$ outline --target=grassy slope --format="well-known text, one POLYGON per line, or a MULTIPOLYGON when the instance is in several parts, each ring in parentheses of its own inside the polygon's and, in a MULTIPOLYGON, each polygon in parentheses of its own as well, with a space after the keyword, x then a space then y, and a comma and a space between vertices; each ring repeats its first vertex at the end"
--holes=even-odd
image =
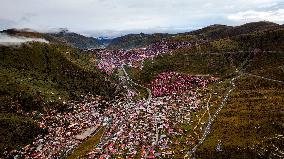
POLYGON ((144 66, 143 70, 134 69, 128 70, 130 71, 130 75, 134 79, 142 84, 147 84, 157 75, 162 72, 169 71, 174 71, 186 73, 196 75, 207 75, 209 74, 215 76, 222 77, 226 77, 232 75, 237 67, 241 64, 241 61, 245 59, 250 54, 246 52, 237 54, 225 53, 220 53, 216 54, 204 53, 203 54, 197 53, 191 53, 187 50, 180 50, 172 55, 167 55, 161 56, 156 58, 153 62, 149 60, 149 61, 144 62, 144 66))
POLYGON ((212 130, 213 130, 205 142, 198 150, 196 154, 197 158, 258 158, 257 153, 264 153, 262 157, 266 158, 271 155, 273 144, 281 148, 284 141, 283 140, 277 140, 271 143, 271 141, 267 138, 273 138, 277 134, 283 134, 284 129, 283 124, 284 120, 283 115, 284 107, 283 109, 284 99, 284 85, 269 81, 253 77, 248 77, 246 76, 237 81, 237 88, 230 96, 228 103, 222 111, 213 125, 212 130), (215 149, 219 139, 222 141, 222 146, 223 152, 216 152, 215 149), (269 152, 264 152, 259 148, 267 148, 269 152), (253 146, 256 149, 252 149, 253 146))
MULTIPOLYGON (((246 75, 244 75, 236 82, 237 88, 230 96, 227 104, 215 121, 212 128, 212 132, 202 146, 198 150, 196 154, 196 158, 260 158, 277 157, 272 155, 275 151, 274 145, 280 148, 283 144, 283 139, 275 139, 276 134, 283 134, 284 129, 283 124, 284 120, 283 119, 284 90, 283 92, 284 84, 271 81, 246 75), (218 139, 222 141, 222 152, 218 152, 215 150, 218 143, 218 139), (262 151, 263 148, 267 149, 269 151, 262 151)), ((273 79, 284 80, 284 71, 278 66, 283 66, 284 60, 284 52, 279 52, 277 53, 258 53, 254 58, 250 60, 245 70, 247 72, 273 79)))
POLYGON ((113 39, 109 45, 106 47, 109 49, 129 49, 139 47, 143 47, 151 44, 152 43, 159 41, 164 38, 170 37, 172 35, 168 34, 164 34, 160 33, 154 34, 146 34, 140 33, 142 34, 131 34, 120 37, 113 39))
POLYGON ((254 32, 259 32, 269 30, 274 30, 280 28, 281 28, 281 26, 275 23, 263 21, 259 21, 261 22, 255 22, 249 23, 239 26, 234 27, 230 26, 222 25, 213 25, 197 30, 188 33, 189 35, 193 35, 198 36, 202 38, 213 39, 217 39, 231 37, 243 34, 248 34, 254 32))
POLYGON ((36 124, 32 121, 31 117, 26 117, 20 114, 21 110, 28 112, 35 110, 40 111, 45 111, 51 109, 64 110, 64 106, 61 102, 73 99, 80 100, 80 96, 89 92, 111 98, 114 94, 115 90, 111 81, 106 79, 106 75, 91 67, 90 59, 89 55, 80 54, 79 50, 64 46, 52 45, 37 43, 33 43, 15 47, 0 47, 0 111, 0 122, 1 126, 0 133, 0 154, 2 154, 5 147, 10 149, 27 144, 39 131, 36 124), (22 129, 15 129, 20 125, 26 125, 26 127, 22 129), (17 141, 13 139, 18 138, 17 141), (12 132, 11 130, 15 128, 12 132))
POLYGON ((51 36, 57 38, 57 40, 61 41, 72 46, 77 47, 83 49, 94 48, 98 48, 103 44, 100 41, 92 37, 86 37, 82 35, 74 33, 66 32, 58 32, 60 33, 52 34, 48 34, 44 36, 51 36))
POLYGON ((97 144, 99 144, 101 136, 102 136, 104 132, 104 128, 100 129, 96 134, 96 135, 90 137, 75 150, 71 155, 66 158, 69 159, 74 159, 81 158, 91 151, 92 150, 94 149, 97 144))
POLYGON ((3 151, 8 150, 12 148, 16 148, 20 146, 24 146, 26 144, 30 143, 35 136, 41 132, 41 130, 38 126, 31 118, 17 115, 12 113, 6 114, 0 113, 0 157, 4 157, 3 151))

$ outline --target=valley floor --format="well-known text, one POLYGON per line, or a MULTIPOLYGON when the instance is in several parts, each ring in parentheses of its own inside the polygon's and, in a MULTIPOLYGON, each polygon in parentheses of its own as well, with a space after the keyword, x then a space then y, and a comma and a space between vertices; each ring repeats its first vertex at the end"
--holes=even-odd
POLYGON ((19 159, 37 158, 35 159, 60 158, 74 159, 81 158, 90 159, 131 158, 144 159, 165 158, 199 158, 203 159, 218 158, 284 158, 284 65, 283 41, 284 31, 282 26, 275 25, 268 23, 253 23, 253 24, 236 27, 213 26, 189 33, 179 34, 165 38, 161 37, 145 47, 138 47, 126 50, 121 48, 116 50, 100 49, 92 49, 82 50, 59 44, 26 43, 18 47, 1 47, 1 54, 0 126, 0 157, 19 159))
POLYGON ((123 73, 120 77, 120 81, 126 90, 125 97, 111 102, 102 101, 99 97, 88 96, 82 103, 73 102, 69 105, 73 111, 63 113, 37 114, 31 115, 38 115, 40 126, 48 130, 47 134, 38 136, 33 143, 19 150, 13 150, 10 154, 16 158, 54 158, 58 157, 65 158, 151 158, 206 158, 227 157, 240 158, 244 157, 254 158, 270 156, 283 158, 283 149, 281 145, 283 141, 283 109, 281 105, 283 101, 283 81, 249 73, 245 73, 237 71, 234 77, 222 80, 199 76, 192 76, 171 72, 161 73, 152 83, 151 89, 138 84, 129 77, 123 65, 121 69, 123 73), (146 90, 147 96, 141 99, 136 99, 140 88, 146 90), (100 108, 102 103, 106 105, 105 109, 100 108))

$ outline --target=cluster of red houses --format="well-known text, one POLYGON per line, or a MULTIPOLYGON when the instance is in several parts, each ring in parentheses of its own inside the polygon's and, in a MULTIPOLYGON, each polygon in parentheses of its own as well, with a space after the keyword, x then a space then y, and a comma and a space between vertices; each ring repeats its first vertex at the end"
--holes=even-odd
POLYGON ((98 52, 97 53, 98 58, 100 59, 97 65, 98 68, 109 74, 113 73, 113 71, 117 68, 121 67, 123 65, 127 65, 135 67, 137 67, 136 62, 140 62, 146 59, 153 58, 161 54, 170 53, 174 50, 181 48, 188 47, 192 46, 191 42, 172 42, 163 40, 158 42, 157 42, 144 48, 138 48, 127 50, 102 50, 98 52))
POLYGON ((151 83, 151 87, 153 95, 154 96, 164 96, 169 95, 182 94, 187 93, 192 90, 193 87, 204 87, 208 84, 213 82, 217 80, 218 79, 213 78, 207 79, 203 77, 183 74, 178 73, 174 72, 166 72, 159 74, 151 83))

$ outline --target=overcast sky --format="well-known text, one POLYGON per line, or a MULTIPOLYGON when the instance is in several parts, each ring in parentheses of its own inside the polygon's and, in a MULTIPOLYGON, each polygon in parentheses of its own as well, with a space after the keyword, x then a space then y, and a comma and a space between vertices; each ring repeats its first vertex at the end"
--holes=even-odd
POLYGON ((284 4, 283 0, 1 0, 0 11, 0 29, 15 28, 29 28, 42 31, 54 30, 57 28, 67 28, 72 31, 87 35, 100 36, 117 36, 121 34, 145 32, 147 33, 160 32, 183 32, 213 24, 239 25, 248 22, 265 20, 283 24, 284 20, 284 4))

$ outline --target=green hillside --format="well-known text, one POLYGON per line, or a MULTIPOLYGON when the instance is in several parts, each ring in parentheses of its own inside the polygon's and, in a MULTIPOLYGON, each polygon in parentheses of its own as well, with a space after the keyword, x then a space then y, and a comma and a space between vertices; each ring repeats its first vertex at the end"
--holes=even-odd
POLYGON ((65 109, 63 102, 70 100, 80 100, 82 95, 89 93, 100 95, 110 99, 115 95, 115 87, 112 80, 103 73, 95 69, 92 59, 93 55, 80 53, 80 50, 65 46, 44 44, 45 43, 28 43, 20 46, 10 47, 0 46, 0 102, 0 153, 2 154, 5 148, 15 148, 16 146, 25 145, 40 131, 31 118, 31 116, 24 116, 22 112, 30 112, 35 110, 41 112, 53 109, 61 111, 65 109))
MULTIPOLYGON (((281 136, 284 130, 283 123, 284 86, 284 82, 271 81, 266 79, 261 78, 244 74, 236 83, 236 89, 229 97, 229 101, 217 118, 212 126, 212 132, 196 152, 196 157, 199 158, 279 158, 279 150, 283 150, 283 146, 284 140, 281 136), (215 151, 219 139, 221 142, 221 152, 215 151)), ((284 72, 282 68, 284 61, 284 52, 280 52, 278 53, 261 53, 250 61, 246 71, 256 75, 275 80, 284 81, 284 72)))
POLYGON ((160 33, 152 34, 147 34, 141 33, 139 34, 130 34, 120 37, 113 39, 107 47, 107 49, 130 49, 140 47, 144 47, 158 41, 162 40, 163 38, 167 38, 171 36, 170 34, 164 34, 160 33))
POLYGON ((239 35, 244 34, 249 34, 254 32, 258 32, 270 30, 274 30, 283 27, 275 23, 263 21, 260 22, 255 22, 249 23, 239 26, 234 26, 236 27, 231 26, 221 25, 213 25, 194 31, 188 33, 189 35, 193 35, 198 36, 201 38, 216 39, 225 38, 239 35))
POLYGON ((58 33, 52 33, 47 35, 52 36, 54 36, 55 37, 62 42, 75 47, 83 49, 94 48, 99 48, 104 44, 98 40, 92 37, 87 37, 79 34, 66 31, 62 31, 58 33))

